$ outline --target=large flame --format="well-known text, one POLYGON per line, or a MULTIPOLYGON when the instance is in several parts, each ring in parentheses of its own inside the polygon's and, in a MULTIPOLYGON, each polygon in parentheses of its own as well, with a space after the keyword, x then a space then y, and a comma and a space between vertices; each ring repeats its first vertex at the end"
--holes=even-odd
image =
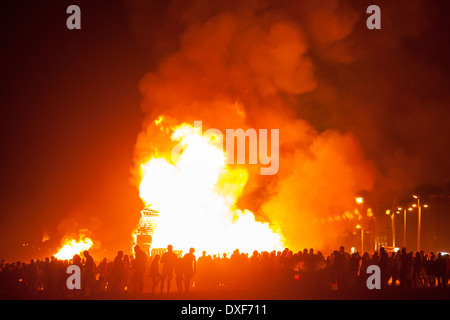
POLYGON ((54 256, 58 259, 63 260, 68 260, 72 259, 75 254, 81 254, 83 251, 88 250, 92 247, 93 243, 93 241, 89 238, 85 236, 81 235, 78 240, 74 239, 66 239, 64 240, 64 244, 54 256))
MULTIPOLYGON (((152 248, 162 248, 171 243, 175 249, 186 251, 193 246, 198 253, 204 250, 210 253, 228 253, 238 249, 243 252, 280 250, 283 246, 283 239, 280 233, 276 231, 267 223, 256 221, 254 214, 250 211, 236 208, 236 202, 247 181, 248 175, 247 170, 240 168, 231 168, 226 165, 226 155, 222 148, 217 146, 217 136, 204 136, 199 129, 185 123, 172 129, 172 139, 179 142, 178 146, 182 152, 174 152, 171 161, 161 157, 154 157, 146 163, 141 164, 141 171, 140 196, 146 205, 160 212, 154 233, 152 248)), ((159 127, 163 118, 159 118, 154 124, 159 127)), ((167 132, 167 128, 161 127, 161 131, 167 132)))

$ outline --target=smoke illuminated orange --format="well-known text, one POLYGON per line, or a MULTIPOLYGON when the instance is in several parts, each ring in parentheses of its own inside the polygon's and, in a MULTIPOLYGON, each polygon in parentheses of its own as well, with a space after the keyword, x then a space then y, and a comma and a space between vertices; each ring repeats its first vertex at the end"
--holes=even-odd
MULTIPOLYGON (((170 244, 176 249, 187 251, 193 246, 198 253, 204 250, 210 253, 228 253, 238 249, 242 252, 281 250, 283 246, 283 240, 282 235, 267 223, 257 221, 253 213, 248 210, 242 210, 236 207, 236 203, 248 179, 248 174, 246 170, 241 168, 231 168, 226 165, 226 155, 224 151, 216 146, 213 139, 204 135, 191 125, 183 124, 170 130, 172 139, 178 141, 183 151, 174 155, 170 161, 165 158, 154 157, 140 166, 141 181, 139 189, 141 198, 145 205, 160 212, 153 238, 152 248, 163 248, 170 244)), ((162 126, 161 117, 153 125, 162 126)))

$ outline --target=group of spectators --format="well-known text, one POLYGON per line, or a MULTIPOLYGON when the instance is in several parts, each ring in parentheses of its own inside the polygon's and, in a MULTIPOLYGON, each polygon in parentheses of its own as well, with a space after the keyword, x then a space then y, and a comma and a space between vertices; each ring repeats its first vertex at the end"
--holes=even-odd
POLYGON ((118 293, 127 292, 142 293, 144 288, 144 274, 147 262, 147 255, 135 245, 135 255, 124 255, 123 251, 119 251, 114 260, 110 262, 105 258, 97 265, 89 251, 85 251, 80 254, 75 254, 71 260, 59 260, 53 256, 44 260, 32 260, 28 263, 18 261, 9 264, 3 260, 0 263, 0 298, 45 297, 53 298, 88 297, 99 295, 103 293, 118 293), (80 268, 81 290, 75 290, 69 289, 67 283, 71 274, 67 272, 69 265, 75 265, 80 268))
POLYGON ((76 255, 70 260, 59 260, 54 257, 28 262, 0 263, 0 298, 43 297, 89 297, 100 295, 150 292, 155 295, 170 292, 185 293, 192 289, 202 291, 220 290, 253 291, 274 293, 293 290, 321 289, 342 291, 365 288, 368 277, 367 268, 372 265, 378 266, 381 274, 381 288, 398 287, 405 288, 448 287, 450 263, 448 254, 439 254, 408 251, 404 248, 396 252, 387 252, 383 247, 371 255, 365 251, 361 256, 358 252, 350 254, 342 247, 325 257, 320 251, 315 254, 314 249, 307 249, 294 253, 287 248, 283 251, 263 252, 255 251, 250 255, 235 250, 231 255, 207 255, 205 251, 197 259, 193 247, 184 255, 178 256, 170 245, 165 253, 150 258, 136 245, 134 255, 126 255, 120 250, 114 260, 110 262, 105 258, 97 265, 88 251, 76 255), (81 290, 69 290, 67 284, 68 278, 67 267, 72 264, 81 267, 81 290), (144 291, 144 282, 149 285, 144 291))
POLYGON ((197 259, 198 270, 195 280, 196 287, 209 289, 225 287, 248 290, 266 290, 274 292, 296 289, 310 289, 341 290, 367 288, 367 279, 372 273, 367 271, 369 266, 374 265, 379 266, 382 289, 388 286, 406 288, 447 287, 450 273, 450 262, 449 255, 440 253, 436 256, 433 252, 427 254, 422 251, 415 253, 404 248, 396 252, 388 253, 383 247, 371 255, 366 252, 361 256, 358 252, 351 254, 346 252, 344 246, 325 257, 319 250, 316 254, 313 249, 308 249, 295 253, 288 249, 281 252, 255 252, 250 256, 237 250, 228 258, 225 253, 222 257, 216 256, 208 256, 205 252, 197 259))

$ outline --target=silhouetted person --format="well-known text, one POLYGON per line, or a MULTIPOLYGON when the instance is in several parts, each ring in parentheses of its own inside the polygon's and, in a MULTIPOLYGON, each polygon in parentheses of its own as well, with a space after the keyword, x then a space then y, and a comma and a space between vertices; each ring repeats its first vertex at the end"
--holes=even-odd
POLYGON ((38 270, 37 263, 32 259, 31 258, 30 263, 27 268, 27 274, 26 278, 29 286, 29 290, 32 294, 35 293, 36 288, 36 284, 38 276, 38 270))
POLYGON ((367 270, 368 267, 371 263, 370 255, 366 252, 363 253, 361 260, 361 266, 360 268, 358 280, 359 286, 365 287, 366 286, 366 282, 368 277, 367 270))
POLYGON ((94 287, 95 294, 98 294, 105 291, 108 279, 107 270, 108 265, 107 260, 107 258, 103 258, 102 262, 98 265, 96 269, 96 273, 98 274, 98 280, 96 280, 95 285, 95 289, 94 287))
POLYGON ((361 258, 359 254, 359 252, 354 252, 356 253, 353 253, 349 261, 349 283, 352 287, 356 286, 360 264, 361 258))
POLYGON ((134 264, 135 265, 134 272, 134 281, 136 289, 136 292, 141 293, 143 292, 144 282, 143 277, 145 272, 146 264, 146 257, 147 259, 145 252, 140 249, 137 245, 134 248, 135 253, 135 257, 134 264))
POLYGON ((118 253, 114 260, 113 264, 112 275, 112 291, 116 293, 122 292, 125 272, 124 266, 125 267, 123 259, 123 251, 118 251, 118 253))
POLYGON ((105 279, 106 279, 107 275, 107 267, 108 263, 107 262, 107 258, 103 258, 102 262, 98 265, 97 269, 97 273, 102 277, 105 279))
POLYGON ((427 266, 428 254, 425 254, 423 250, 422 249, 420 253, 421 255, 421 260, 422 262, 420 272, 424 287, 428 287, 428 281, 427 270, 427 266))
POLYGON ((336 251, 334 251, 334 264, 333 262, 334 267, 337 284, 339 290, 345 289, 346 287, 345 274, 345 255, 341 252, 343 252, 343 247, 340 248, 342 248, 340 252, 336 251))
POLYGON ((128 255, 124 255, 123 260, 123 267, 124 271, 123 275, 123 279, 120 290, 123 291, 126 289, 127 292, 132 292, 134 288, 134 277, 132 276, 133 272, 133 268, 130 256, 128 255))
POLYGON ((371 265, 379 265, 379 257, 378 252, 374 252, 370 261, 371 265))
POLYGON ((207 287, 208 285, 208 271, 209 273, 208 259, 206 253, 206 251, 202 251, 202 255, 198 258, 197 264, 197 268, 196 283, 197 287, 203 289, 207 287))
POLYGON ((175 279, 178 292, 180 295, 183 291, 183 282, 184 276, 183 263, 182 259, 177 257, 174 270, 175 274, 175 279))
POLYGON ((445 258, 443 256, 441 252, 438 252, 438 257, 436 261, 436 275, 438 283, 438 287, 442 287, 445 288, 447 284, 446 274, 447 270, 447 262, 445 258))
POLYGON ((90 295, 92 292, 93 286, 95 282, 96 266, 94 260, 87 250, 86 249, 83 253, 83 254, 85 258, 84 271, 84 281, 82 278, 82 281, 84 284, 83 290, 86 295, 90 295))
POLYGON ((196 273, 196 267, 197 269, 196 263, 195 250, 194 248, 190 248, 189 253, 185 254, 183 258, 183 265, 185 288, 186 293, 188 293, 191 285, 191 281, 196 273))
POLYGON ((160 289, 161 294, 163 293, 164 285, 167 280, 167 292, 169 293, 174 270, 177 260, 177 256, 173 251, 173 247, 172 245, 168 245, 168 251, 164 253, 161 257, 161 262, 163 266, 162 270, 161 281, 161 291, 160 289))
POLYGON ((378 266, 380 267, 381 277, 381 282, 383 286, 387 285, 387 283, 389 279, 388 274, 389 276, 388 265, 388 260, 389 258, 387 252, 386 252, 384 247, 381 247, 380 249, 380 253, 379 257, 378 266))
POLYGON ((416 252, 416 253, 413 260, 413 269, 414 275, 413 273, 414 281, 414 286, 417 287, 421 287, 423 286, 423 282, 421 277, 422 259, 420 252, 416 252))
POLYGON ((391 257, 389 257, 388 261, 388 265, 389 275, 387 280, 389 280, 389 278, 392 278, 392 282, 391 285, 396 287, 396 283, 399 278, 400 268, 400 251, 396 251, 398 252, 392 252, 391 257))
MULTIPOLYGON (((48 293, 51 295, 55 295, 57 290, 57 276, 58 270, 56 258, 52 256, 51 255, 49 264, 47 270, 47 275, 48 293)), ((82 268, 82 265, 79 267, 82 268)))
MULTIPOLYGON (((80 256, 81 255, 75 254, 72 259, 72 265, 75 265, 79 267, 82 272, 84 267, 82 263, 82 260, 80 256)), ((75 289, 72 290, 72 294, 75 296, 80 296, 82 293, 83 287, 82 285, 81 290, 75 289)), ((83 282, 83 273, 81 279, 83 282)))
POLYGON ((435 256, 433 252, 431 252, 429 258, 429 259, 427 262, 427 273, 429 280, 430 287, 434 287, 436 284, 436 280, 437 270, 435 256))
POLYGON ((160 282, 161 278, 161 275, 159 271, 160 263, 160 255, 156 254, 150 266, 150 276, 152 280, 152 295, 153 293, 154 295, 157 284, 160 282))
POLYGON ((400 258, 400 264, 401 262, 400 271, 400 286, 403 288, 412 286, 411 285, 411 279, 410 275, 412 264, 409 254, 407 254, 406 249, 407 248, 402 248, 400 258))

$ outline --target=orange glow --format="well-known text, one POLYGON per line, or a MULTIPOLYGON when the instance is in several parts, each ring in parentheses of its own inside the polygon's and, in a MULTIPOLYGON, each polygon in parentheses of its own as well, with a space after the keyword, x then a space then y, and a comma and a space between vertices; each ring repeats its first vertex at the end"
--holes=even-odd
POLYGON ((357 204, 362 204, 364 201, 365 200, 361 197, 356 197, 355 200, 357 204))
MULTIPOLYGON (((195 128, 185 123, 175 128, 171 128, 173 141, 178 141, 183 150, 180 154, 172 155, 172 162, 162 157, 154 157, 140 166, 141 181, 139 188, 140 196, 146 206, 158 211, 157 225, 153 235, 152 248, 164 248, 171 243, 174 248, 186 252, 193 246, 199 254, 204 250, 210 253, 230 253, 236 249, 249 254, 254 250, 263 251, 279 250, 283 248, 283 239, 280 233, 276 231, 267 223, 257 221, 252 211, 237 208, 236 203, 248 179, 248 173, 246 169, 240 168, 231 168, 226 165, 226 155, 223 150, 215 145, 211 137, 204 136, 195 128)), ((161 126, 161 121, 157 121, 156 126, 161 126)))
POLYGON ((72 259, 75 254, 81 254, 83 251, 88 250, 92 247, 93 243, 93 242, 90 238, 83 236, 85 235, 80 235, 78 241, 74 239, 65 239, 64 244, 54 256, 58 259, 63 260, 68 260, 72 259))

